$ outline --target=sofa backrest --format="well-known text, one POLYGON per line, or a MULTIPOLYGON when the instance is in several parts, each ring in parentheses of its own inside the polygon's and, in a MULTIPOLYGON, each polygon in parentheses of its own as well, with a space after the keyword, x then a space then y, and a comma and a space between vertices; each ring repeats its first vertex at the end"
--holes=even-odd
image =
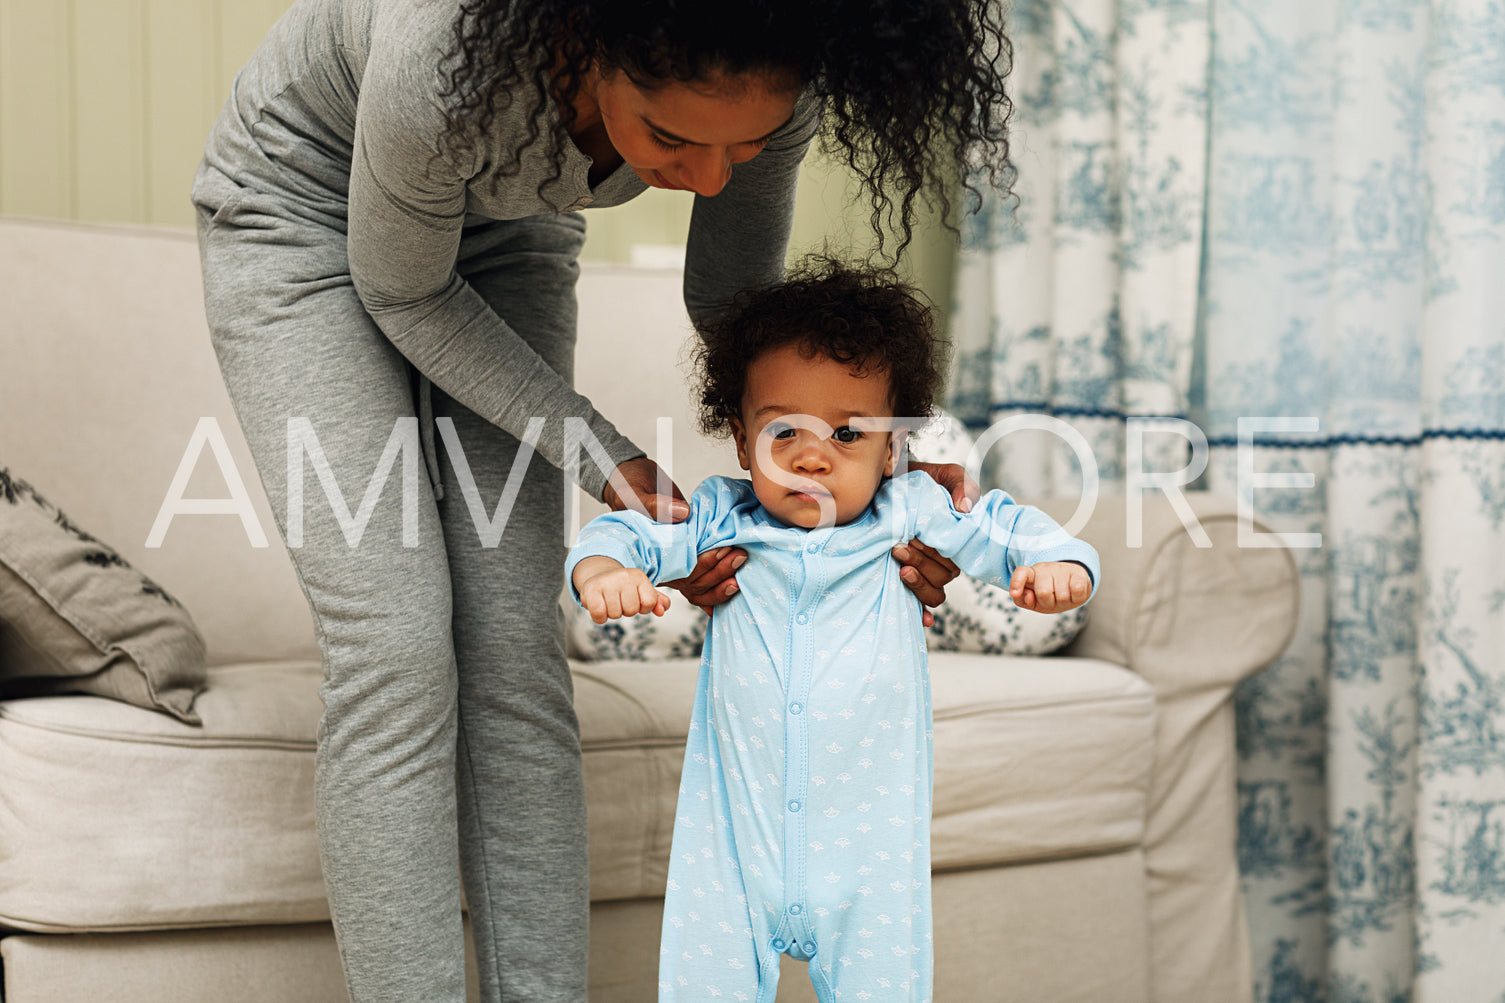
MULTIPOLYGON (((210 663, 318 656, 311 620, 219 374, 205 325, 196 241, 191 231, 0 219, 0 461, 66 512, 74 522, 110 545, 187 605, 208 642, 210 663), (178 515, 158 548, 145 546, 200 417, 216 418, 270 545, 254 549, 240 520, 232 515, 178 515)), ((582 264, 577 384, 601 411, 652 455, 658 416, 673 419, 675 479, 687 493, 707 474, 736 471, 729 444, 704 442, 693 430, 686 380, 677 360, 691 331, 682 305, 679 271, 587 263, 582 264)), ((226 498, 228 490, 210 449, 199 455, 185 498, 226 498)), ((582 519, 604 510, 598 502, 583 500, 582 519)))

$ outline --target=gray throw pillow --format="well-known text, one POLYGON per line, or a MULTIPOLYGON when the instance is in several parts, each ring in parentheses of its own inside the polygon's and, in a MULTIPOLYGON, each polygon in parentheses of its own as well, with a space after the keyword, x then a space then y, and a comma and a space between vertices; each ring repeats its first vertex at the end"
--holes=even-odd
POLYGON ((31 696, 74 692, 99 695, 166 712, 189 724, 201 723, 191 706, 206 682, 204 641, 182 604, 125 562, 114 550, 81 530, 26 483, 0 467, 0 697, 31 696))

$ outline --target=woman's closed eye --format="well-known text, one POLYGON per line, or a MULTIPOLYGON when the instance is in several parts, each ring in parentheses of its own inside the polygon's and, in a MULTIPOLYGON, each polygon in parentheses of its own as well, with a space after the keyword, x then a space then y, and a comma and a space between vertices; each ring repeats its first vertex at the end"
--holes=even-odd
MULTIPOLYGON (((650 132, 649 137, 653 143, 667 152, 674 152, 683 148, 687 144, 682 141, 670 141, 655 133, 650 132)), ((751 147, 759 151, 768 145, 772 138, 771 135, 763 138, 738 144, 740 146, 751 147)))

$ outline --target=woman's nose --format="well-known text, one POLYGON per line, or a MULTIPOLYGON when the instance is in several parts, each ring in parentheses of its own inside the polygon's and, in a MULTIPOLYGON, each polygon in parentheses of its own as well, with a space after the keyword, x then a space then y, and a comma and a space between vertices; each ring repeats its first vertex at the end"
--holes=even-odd
POLYGON ((733 162, 729 148, 707 147, 696 151, 692 157, 685 158, 682 163, 683 183, 697 194, 709 197, 718 194, 730 179, 733 162))

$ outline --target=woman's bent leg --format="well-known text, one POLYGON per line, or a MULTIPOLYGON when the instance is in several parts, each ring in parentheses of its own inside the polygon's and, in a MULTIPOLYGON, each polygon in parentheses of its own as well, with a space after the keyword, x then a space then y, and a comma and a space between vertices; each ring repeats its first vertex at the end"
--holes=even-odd
POLYGON ((419 456, 397 458, 363 529, 346 513, 358 513, 395 427, 417 444, 409 367, 365 313, 349 281, 342 233, 277 216, 274 201, 252 211, 257 194, 248 192, 232 223, 200 213, 200 236, 210 328, 225 380, 285 540, 289 526, 288 487, 290 419, 305 419, 314 438, 302 434, 302 543, 289 549, 313 614, 325 665, 316 767, 316 820, 330 907, 351 997, 357 1003, 461 1003, 465 997, 454 778, 456 678, 450 632, 450 579, 435 503, 419 456), (417 463, 417 492, 401 490, 404 464, 417 463), (404 505, 416 519, 417 545, 404 540, 404 505), (344 500, 330 503, 324 473, 330 474, 344 500))
MULTIPOLYGON (((450 454, 442 464, 444 491, 440 507, 454 584, 453 636, 459 672, 459 747, 457 769, 463 867, 485 999, 522 1003, 584 1003, 588 949, 588 866, 585 806, 578 733, 558 602, 565 555, 562 510, 565 486, 559 471, 534 455, 500 538, 487 546, 476 526, 450 454)), ((575 329, 575 259, 584 232, 576 219, 528 219, 467 231, 460 266, 467 278, 556 371, 570 377, 575 329)), ((512 473, 519 442, 434 388, 434 416, 451 419, 489 521, 512 473)))

